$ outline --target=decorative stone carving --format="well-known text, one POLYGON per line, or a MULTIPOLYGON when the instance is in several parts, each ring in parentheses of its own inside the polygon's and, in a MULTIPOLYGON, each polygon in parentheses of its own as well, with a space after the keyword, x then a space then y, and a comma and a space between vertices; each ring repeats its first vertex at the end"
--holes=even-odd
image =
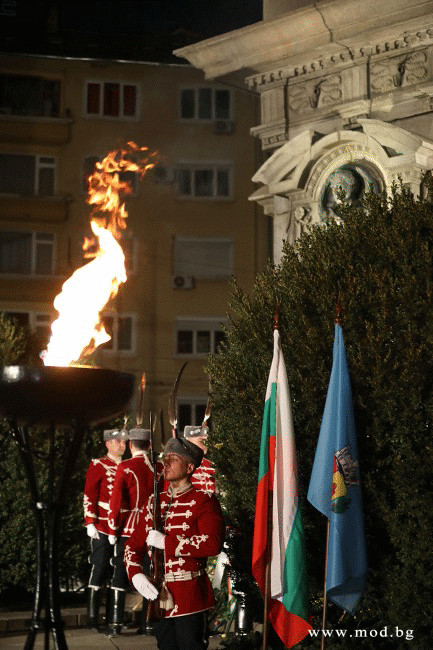
POLYGON ((288 240, 293 244, 299 236, 306 231, 313 221, 313 216, 311 207, 308 203, 303 205, 298 205, 294 210, 292 214, 293 225, 293 229, 292 238, 288 240))
POLYGON ((324 107, 340 102, 342 98, 342 80, 340 75, 334 74, 320 79, 316 79, 300 84, 290 86, 288 91, 289 95, 288 100, 290 109, 295 113, 299 113, 324 107))
POLYGON ((385 59, 371 63, 371 89, 372 93, 384 93, 389 92, 398 88, 409 86, 424 81, 428 78, 428 66, 427 51, 423 50, 409 53, 399 56, 385 59))
POLYGON ((363 131, 343 130, 316 138, 311 130, 307 130, 282 146, 266 161, 253 177, 253 181, 263 185, 249 198, 259 202, 274 219, 274 261, 280 261, 283 239, 293 244, 303 231, 308 229, 310 225, 323 223, 335 216, 335 209, 339 201, 337 188, 341 187, 347 199, 354 205, 358 205, 372 184, 374 191, 390 191, 392 182, 401 180, 416 196, 419 192, 423 169, 433 169, 433 141, 423 138, 394 125, 377 120, 360 119, 359 124, 363 131), (394 156, 388 153, 395 148, 394 156))
POLYGON ((312 206, 306 205, 296 207, 293 213, 296 220, 304 227, 310 224, 312 220, 311 207, 312 206))

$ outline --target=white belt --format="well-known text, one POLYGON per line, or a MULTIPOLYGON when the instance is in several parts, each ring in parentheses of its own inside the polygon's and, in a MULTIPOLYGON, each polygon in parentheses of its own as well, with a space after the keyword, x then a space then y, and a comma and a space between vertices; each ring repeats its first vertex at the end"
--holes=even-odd
POLYGON ((166 582, 188 581, 199 576, 204 574, 206 572, 203 570, 196 571, 185 571, 174 573, 173 572, 166 574, 165 578, 166 582))

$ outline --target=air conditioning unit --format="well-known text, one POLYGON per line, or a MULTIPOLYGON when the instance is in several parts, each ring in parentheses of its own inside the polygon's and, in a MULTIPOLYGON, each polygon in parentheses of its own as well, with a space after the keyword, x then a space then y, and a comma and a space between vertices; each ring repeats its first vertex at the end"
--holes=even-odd
POLYGON ((214 133, 218 135, 228 135, 234 133, 235 125, 233 121, 229 120, 218 120, 214 122, 214 133))
POLYGON ((176 169, 172 167, 167 167, 158 165, 153 168, 153 173, 155 181, 159 183, 170 184, 174 183, 176 179, 176 169))
POLYGON ((173 276, 172 283, 174 289, 193 289, 195 284, 194 277, 190 276, 179 275, 173 276))

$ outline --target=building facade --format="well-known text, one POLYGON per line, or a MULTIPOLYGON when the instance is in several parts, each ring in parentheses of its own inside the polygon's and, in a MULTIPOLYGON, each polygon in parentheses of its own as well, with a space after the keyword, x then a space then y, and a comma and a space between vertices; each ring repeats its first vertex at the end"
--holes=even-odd
POLYGON ((361 3, 351 0, 325 0, 314 3, 308 0, 263 0, 263 21, 236 31, 179 49, 176 53, 204 71, 207 79, 232 81, 259 92, 261 100, 260 120, 252 130, 268 158, 256 171, 252 179, 258 186, 249 200, 259 203, 273 221, 274 261, 280 260, 283 240, 293 243, 310 224, 321 223, 334 214, 341 189, 349 201, 356 204, 369 189, 390 191, 392 184, 402 182, 417 196, 422 192, 422 175, 433 166, 433 4, 414 0, 371 0, 361 3))
POLYGON ((258 165, 258 148, 248 132, 257 121, 257 92, 205 80, 202 72, 186 65, 6 54, 0 58, 0 310, 13 315, 39 336, 39 347, 43 348, 56 313, 52 303, 67 278, 84 263, 82 241, 90 234, 86 179, 98 160, 130 140, 157 153, 158 163, 141 180, 132 174, 133 194, 126 199, 127 228, 120 242, 126 254, 128 278, 115 299, 104 311, 103 320, 113 339, 94 355, 96 365, 147 376, 144 412, 166 413, 169 393, 182 362, 188 361, 179 390, 179 424, 201 423, 207 398, 208 378, 204 372, 206 354, 215 353, 222 337, 221 324, 226 322, 231 278, 234 274, 242 288, 251 289, 256 272, 264 268, 268 255, 268 223, 261 210, 247 200, 255 185, 250 181, 258 165))

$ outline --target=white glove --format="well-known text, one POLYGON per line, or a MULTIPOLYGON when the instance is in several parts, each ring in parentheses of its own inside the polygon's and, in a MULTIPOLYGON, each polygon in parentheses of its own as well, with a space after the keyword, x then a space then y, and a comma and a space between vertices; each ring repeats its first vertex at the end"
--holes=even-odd
POLYGON ((87 531, 87 535, 92 538, 99 539, 99 534, 94 524, 88 524, 86 527, 87 531))
POLYGON ((139 573, 134 575, 132 579, 132 583, 137 591, 145 598, 149 600, 155 600, 158 595, 158 591, 156 588, 148 579, 143 573, 139 573))
POLYGON ((111 545, 115 545, 116 541, 116 539, 117 539, 115 535, 109 535, 108 538, 108 540, 111 545))
POLYGON ((165 538, 166 536, 162 533, 153 529, 149 531, 146 541, 147 546, 152 546, 159 549, 165 549, 165 538))

